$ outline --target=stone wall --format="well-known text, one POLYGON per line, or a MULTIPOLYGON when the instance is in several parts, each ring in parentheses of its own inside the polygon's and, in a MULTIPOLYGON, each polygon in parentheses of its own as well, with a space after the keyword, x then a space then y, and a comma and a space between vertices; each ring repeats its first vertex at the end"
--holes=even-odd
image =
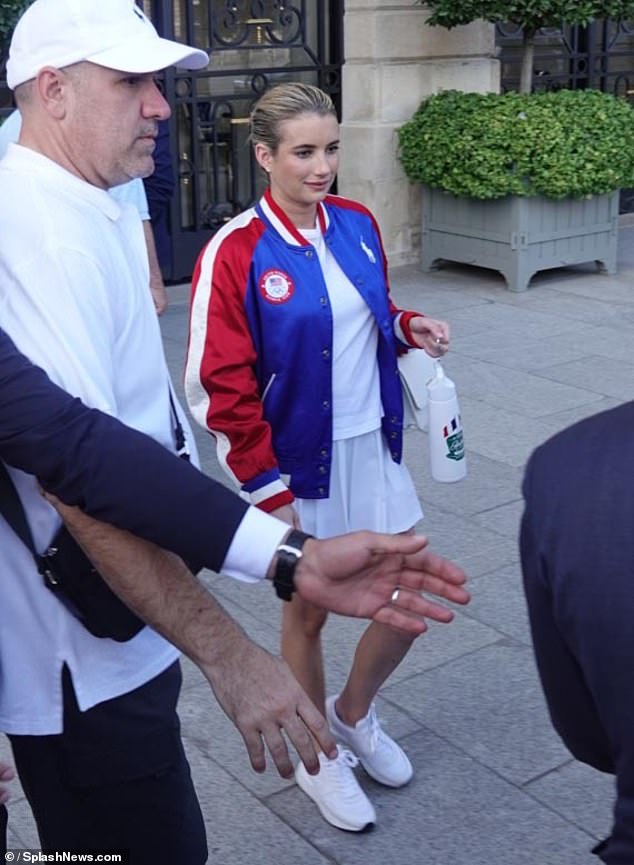
POLYGON ((342 155, 338 186, 340 194, 361 200, 374 212, 380 224, 387 253, 392 265, 411 263, 418 260, 420 252, 420 190, 408 182, 397 159, 396 129, 410 117, 425 96, 442 89, 497 91, 499 87, 499 65, 495 57, 494 26, 481 22, 448 30, 426 26, 428 12, 412 0, 346 0, 344 23, 345 64, 343 70, 342 155))

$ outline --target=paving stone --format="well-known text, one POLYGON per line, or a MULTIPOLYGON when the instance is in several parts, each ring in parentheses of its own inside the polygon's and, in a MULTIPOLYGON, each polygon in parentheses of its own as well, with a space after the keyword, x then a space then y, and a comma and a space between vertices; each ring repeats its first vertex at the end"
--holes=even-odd
POLYGON ((618 400, 608 397, 604 397, 594 403, 559 412, 554 412, 544 419, 545 424, 551 426, 553 434, 581 420, 594 414, 608 410, 622 404, 622 400, 618 400))
POLYGON ((465 396, 503 411, 537 419, 549 414, 553 409, 562 410, 593 402, 598 398, 595 390, 581 380, 576 380, 572 386, 547 378, 547 372, 531 373, 473 360, 463 361, 453 357, 448 365, 448 373, 455 380, 461 400, 465 396))
POLYGON ((410 785, 398 791, 382 788, 360 773, 360 781, 376 807, 378 820, 374 831, 360 835, 343 833, 325 823, 310 800, 290 789, 271 797, 268 804, 277 813, 282 815, 331 861, 346 865, 362 865, 397 862, 401 865, 503 865, 594 865, 589 850, 595 839, 516 788, 442 738, 426 730, 406 738, 405 743, 416 773, 410 785))
MULTIPOLYGON (((465 434, 465 445, 468 459, 469 453, 474 452, 493 460, 517 468, 523 468, 531 452, 546 440, 551 437, 555 430, 547 415, 537 418, 528 416, 520 409, 513 410, 494 406, 489 402, 461 396, 460 403, 465 434)), ((590 414, 603 405, 600 395, 586 393, 585 399, 575 406, 590 414)))
POLYGON ((494 339, 483 339, 480 333, 456 341, 451 350, 453 356, 468 357, 489 363, 519 370, 532 371, 555 364, 583 358, 589 353, 586 344, 576 341, 561 342, 558 337, 538 340, 527 336, 497 332, 494 339))
POLYGON ((210 865, 253 865, 257 863, 274 865, 327 865, 328 861, 297 830, 282 819, 221 767, 213 762, 194 744, 186 742, 187 751, 205 822, 208 840, 210 865))
POLYGON ((522 475, 521 467, 509 465, 475 452, 470 446, 470 431, 465 429, 467 477, 457 483, 445 483, 434 481, 430 472, 428 438, 426 433, 410 430, 405 434, 404 460, 410 471, 418 493, 423 503, 423 509, 432 504, 445 511, 458 514, 464 517, 492 510, 518 500, 522 475))
POLYGON ((470 581, 469 588, 472 598, 465 611, 465 615, 493 628, 501 634, 507 635, 526 645, 531 646, 530 630, 527 610, 523 592, 520 564, 516 562, 505 566, 486 575, 470 581))
POLYGON ((455 560, 463 567, 471 579, 494 570, 504 564, 516 561, 518 557, 517 538, 503 535, 498 532, 484 528, 472 518, 466 518, 448 512, 431 504, 425 506, 425 517, 420 526, 420 530, 429 536, 432 548, 437 552, 455 560))
POLYGON ((615 784, 614 777, 600 772, 571 758, 569 762, 526 785, 524 789, 541 802, 586 831, 599 838, 609 837, 612 825, 615 794, 615 784))
POLYGON ((515 784, 523 784, 569 760, 568 753, 553 731, 548 717, 530 648, 515 641, 502 639, 498 642, 456 659, 452 663, 386 687, 385 696, 429 728, 515 784), (420 693, 433 694, 433 699, 421 701, 420 693))
POLYGON ((518 536, 520 522, 524 507, 523 499, 520 497, 515 500, 506 504, 486 510, 480 512, 473 515, 473 520, 480 525, 487 528, 516 540, 518 536))
POLYGON ((36 826, 29 804, 24 797, 20 796, 11 799, 8 805, 8 848, 21 849, 32 849, 36 850, 40 848, 40 844, 36 826))
POLYGON ((491 302, 487 305, 481 304, 455 311, 451 317, 451 326, 456 328, 456 335, 486 332, 492 337, 499 332, 514 333, 525 336, 530 336, 536 339, 553 338, 563 333, 573 330, 577 325, 572 319, 563 318, 559 315, 529 310, 523 305, 521 311, 507 304, 491 302))
POLYGON ((549 367, 541 372, 543 376, 551 380, 568 384, 591 391, 597 394, 623 401, 634 399, 634 353, 629 363, 624 360, 597 356, 549 367))
MULTIPOLYGON (((441 667, 467 653, 497 642, 501 635, 499 631, 486 625, 454 607, 455 613, 454 620, 448 624, 429 622, 429 630, 416 639, 405 657, 391 675, 383 693, 389 701, 391 692, 389 688, 395 683, 406 680, 426 670, 441 667)), ((345 622, 342 628, 340 617, 331 616, 323 637, 324 653, 329 692, 339 689, 347 677, 357 643, 366 626, 362 623, 345 622)))

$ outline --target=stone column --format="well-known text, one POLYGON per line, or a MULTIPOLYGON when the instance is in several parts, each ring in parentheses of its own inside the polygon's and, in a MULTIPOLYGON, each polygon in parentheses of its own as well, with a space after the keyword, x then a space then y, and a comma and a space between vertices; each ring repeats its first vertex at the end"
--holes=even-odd
POLYGON ((344 23, 345 64, 343 68, 342 153, 338 187, 340 194, 360 200, 371 209, 379 221, 391 266, 416 262, 420 253, 420 189, 408 182, 397 159, 396 129, 412 115, 424 97, 442 89, 455 89, 485 92, 499 90, 499 64, 495 57, 494 27, 482 21, 449 30, 427 26, 428 11, 412 0, 346 0, 344 23))

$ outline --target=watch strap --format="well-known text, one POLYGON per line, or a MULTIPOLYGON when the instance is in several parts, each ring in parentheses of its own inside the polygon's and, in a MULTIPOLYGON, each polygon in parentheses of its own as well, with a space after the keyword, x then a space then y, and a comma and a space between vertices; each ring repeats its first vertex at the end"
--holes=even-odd
POLYGON ((314 536, 294 528, 276 550, 277 561, 273 578, 273 583, 277 596, 284 601, 290 601, 295 590, 295 582, 294 578, 296 567, 303 554, 302 550, 305 542, 314 536))

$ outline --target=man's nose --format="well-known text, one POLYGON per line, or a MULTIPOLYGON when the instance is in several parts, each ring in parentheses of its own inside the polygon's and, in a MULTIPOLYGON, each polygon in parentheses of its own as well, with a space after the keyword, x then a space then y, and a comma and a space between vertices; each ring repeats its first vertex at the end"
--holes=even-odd
POLYGON ((171 108, 156 83, 153 80, 149 85, 149 91, 144 101, 143 112, 145 117, 152 118, 159 120, 167 120, 171 114, 171 108))

